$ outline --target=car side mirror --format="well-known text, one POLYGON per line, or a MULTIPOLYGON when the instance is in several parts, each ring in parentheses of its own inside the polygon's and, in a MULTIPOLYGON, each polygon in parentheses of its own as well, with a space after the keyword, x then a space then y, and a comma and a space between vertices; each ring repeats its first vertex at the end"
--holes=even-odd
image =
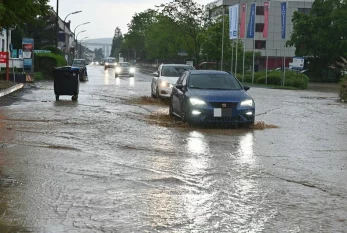
POLYGON ((155 77, 159 77, 159 73, 157 72, 153 72, 153 74, 155 77))
POLYGON ((176 86, 175 84, 176 88, 182 90, 183 88, 183 84, 176 84, 176 86))
POLYGON ((244 86, 244 90, 247 91, 250 89, 250 86, 244 86))

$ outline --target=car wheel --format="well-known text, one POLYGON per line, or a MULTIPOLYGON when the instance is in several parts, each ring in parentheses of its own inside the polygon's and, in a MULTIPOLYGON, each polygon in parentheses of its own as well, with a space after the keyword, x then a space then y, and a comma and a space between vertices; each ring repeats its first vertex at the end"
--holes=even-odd
POLYGON ((173 112, 172 99, 171 97, 170 101, 169 110, 169 114, 170 116, 174 116, 173 112))
POLYGON ((118 76, 119 75, 115 74, 115 78, 118 78, 118 76))
POLYGON ((156 90, 156 98, 159 99, 160 99, 159 89, 157 85, 156 90))
POLYGON ((189 109, 185 106, 184 105, 183 111, 181 116, 181 120, 186 123, 189 123, 190 120, 189 115, 189 109))

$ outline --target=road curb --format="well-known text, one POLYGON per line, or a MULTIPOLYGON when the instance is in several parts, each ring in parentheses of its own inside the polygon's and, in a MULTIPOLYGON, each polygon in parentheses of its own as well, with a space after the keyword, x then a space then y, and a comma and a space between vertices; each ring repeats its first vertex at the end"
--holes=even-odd
POLYGON ((0 98, 11 93, 20 89, 24 87, 24 84, 22 83, 18 84, 17 84, 11 87, 0 91, 0 98))

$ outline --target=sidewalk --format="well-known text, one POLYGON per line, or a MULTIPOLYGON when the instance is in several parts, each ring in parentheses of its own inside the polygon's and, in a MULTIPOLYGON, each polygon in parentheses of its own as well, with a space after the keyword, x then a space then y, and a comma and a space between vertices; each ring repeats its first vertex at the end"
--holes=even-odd
POLYGON ((24 87, 24 84, 22 83, 15 83, 3 80, 0 80, 0 98, 11 93, 24 87))

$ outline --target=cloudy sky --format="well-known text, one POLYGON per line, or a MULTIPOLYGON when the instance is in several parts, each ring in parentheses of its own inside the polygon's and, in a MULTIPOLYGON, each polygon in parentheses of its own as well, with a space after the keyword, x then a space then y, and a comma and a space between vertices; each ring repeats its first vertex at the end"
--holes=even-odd
MULTIPOLYGON (((119 26, 124 34, 127 32, 127 25, 131 20, 133 15, 137 12, 141 12, 150 8, 154 9, 156 5, 163 3, 170 2, 170 0, 59 0, 59 16, 63 21, 67 15, 72 12, 81 10, 81 13, 71 15, 65 20, 67 21, 71 20, 71 29, 74 30, 78 25, 89 21, 91 23, 80 26, 76 29, 76 33, 83 30, 87 31, 80 34, 78 38, 89 37, 89 39, 98 38, 108 38, 113 37, 114 31, 117 26, 119 26)), ((50 0, 49 5, 53 7, 56 12, 56 6, 57 0, 50 0)), ((197 0, 198 3, 205 5, 213 0, 197 0)))

